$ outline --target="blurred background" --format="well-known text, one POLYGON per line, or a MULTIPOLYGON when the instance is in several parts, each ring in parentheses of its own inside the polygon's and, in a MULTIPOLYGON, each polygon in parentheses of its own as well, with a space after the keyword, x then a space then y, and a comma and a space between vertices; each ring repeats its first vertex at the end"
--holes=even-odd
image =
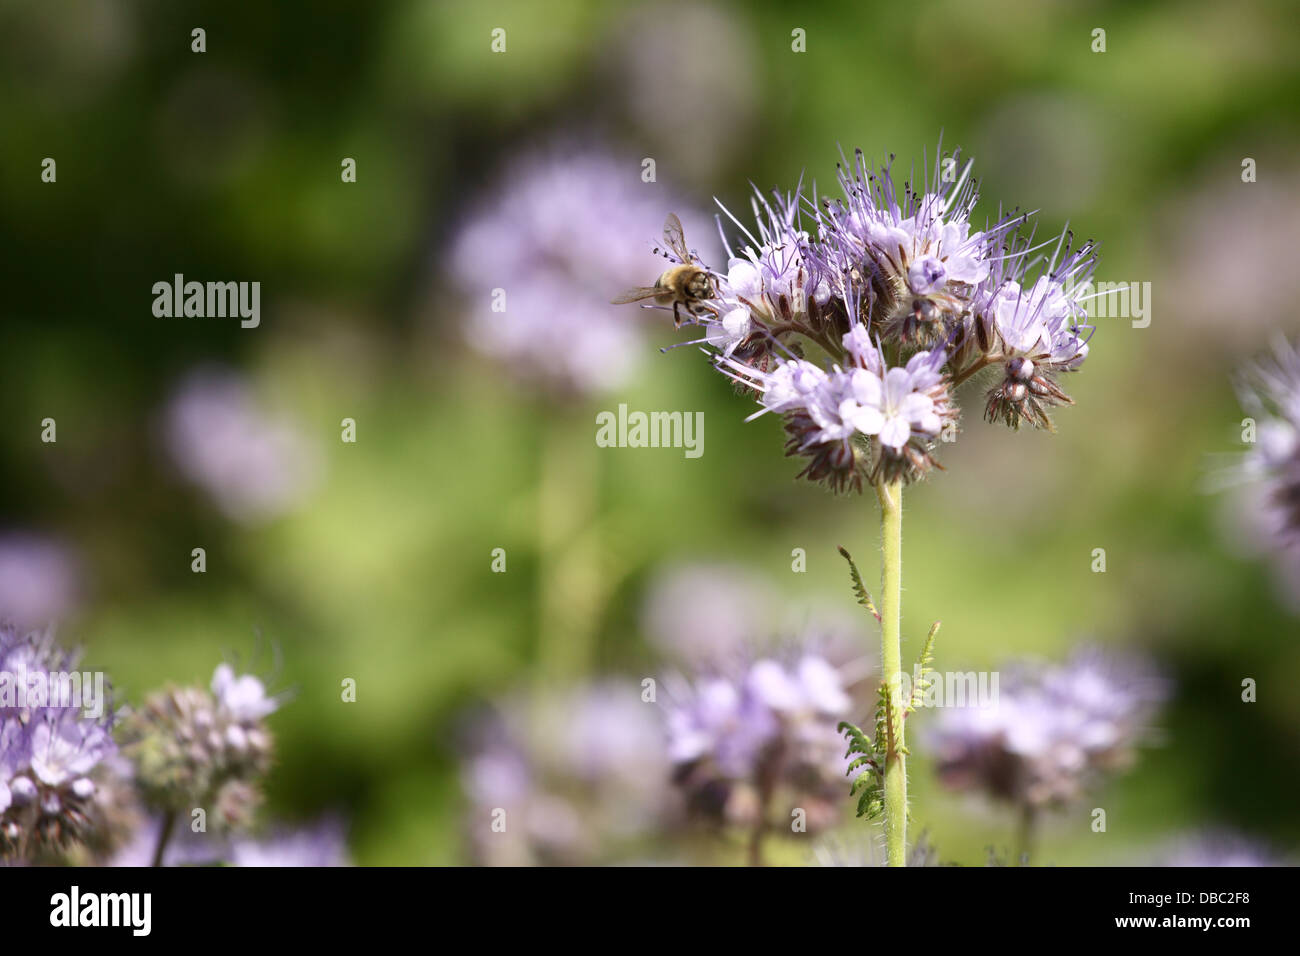
MULTIPOLYGON (((237 656, 294 697, 270 722, 278 741, 268 811, 282 821, 341 816, 357 864, 571 861, 744 862, 743 841, 680 824, 663 747, 661 709, 641 705, 642 682, 687 670, 680 648, 718 638, 800 640, 811 629, 875 658, 875 623, 855 613, 838 544, 854 551, 870 584, 878 580, 875 500, 833 497, 794 477, 777 420, 743 421, 753 410, 706 363, 661 314, 605 304, 625 287, 651 283, 663 263, 650 252, 669 210, 682 216, 688 241, 721 268, 713 199, 746 211, 750 187, 792 189, 801 177, 831 195, 839 149, 918 168, 938 143, 963 147, 983 185, 979 221, 1002 205, 1039 210, 1043 226, 1101 240, 1101 280, 1151 283, 1150 326, 1103 318, 1054 435, 986 426, 978 384, 963 392, 964 432, 941 456, 947 471, 909 492, 905 536, 905 661, 940 617, 939 667, 985 671, 1027 654, 1059 661, 1082 640, 1149 656, 1171 680, 1158 742, 1096 796, 1045 821, 1038 845, 1044 863, 1139 862, 1186 834, 1226 831, 1283 856, 1300 842, 1293 792, 1300 780, 1300 573, 1250 535, 1249 501, 1211 489, 1243 445, 1231 372, 1277 334, 1300 330, 1292 249, 1300 195, 1295 17, 1286 2, 881 4, 494 2, 199 4, 0 1, 0 216, 5 282, 0 339, 0 596, 6 615, 57 625, 131 704, 165 681, 205 683, 217 662, 237 656), (595 414, 618 408, 704 412, 704 452, 595 447, 595 414), (154 317, 152 285, 179 273, 199 281, 260 281, 261 320, 154 317), (542 798, 536 828, 550 848, 490 846, 490 809, 542 798), (1091 807, 1108 809, 1107 839, 1089 831, 1091 807), (1245 677, 1258 681, 1258 703, 1240 701, 1245 677), (43 158, 57 160, 57 182, 41 181, 43 158), (206 549, 206 572, 191 571, 193 548, 206 549), (1243 159, 1256 160, 1257 182, 1242 183, 1243 159)), ((945 860, 975 865, 1014 840, 1014 817, 938 787, 924 747, 913 745, 913 814, 945 860)), ((770 849, 776 862, 807 862, 811 844, 788 838, 770 849)), ((856 833, 847 787, 827 830, 856 833)))

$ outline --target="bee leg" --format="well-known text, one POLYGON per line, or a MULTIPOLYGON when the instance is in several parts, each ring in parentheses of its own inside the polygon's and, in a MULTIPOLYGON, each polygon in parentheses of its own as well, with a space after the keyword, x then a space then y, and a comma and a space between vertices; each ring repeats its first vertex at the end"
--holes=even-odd
POLYGON ((679 312, 679 303, 675 301, 673 307, 675 328, 680 329, 682 323, 679 312))

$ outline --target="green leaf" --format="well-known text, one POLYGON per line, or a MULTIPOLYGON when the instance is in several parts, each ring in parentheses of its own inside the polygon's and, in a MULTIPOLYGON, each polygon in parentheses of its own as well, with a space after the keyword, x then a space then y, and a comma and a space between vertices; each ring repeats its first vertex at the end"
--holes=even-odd
POLYGON ((918 677, 913 687, 910 699, 905 709, 904 716, 913 712, 923 703, 925 693, 933 684, 930 676, 935 673, 933 651, 937 634, 942 622, 936 621, 932 626, 924 643, 918 663, 918 677))
POLYGON ((879 623, 881 616, 863 582, 860 574, 850 554, 844 547, 840 546, 838 550, 849 564, 852 585, 858 603, 872 614, 879 623))

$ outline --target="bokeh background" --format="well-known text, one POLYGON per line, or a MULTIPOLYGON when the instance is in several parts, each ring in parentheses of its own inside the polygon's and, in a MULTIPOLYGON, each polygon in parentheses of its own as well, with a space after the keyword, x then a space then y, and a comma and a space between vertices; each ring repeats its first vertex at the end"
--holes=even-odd
MULTIPOLYGON (((0 227, 5 278, 0 336, 0 535, 30 561, 5 564, 6 585, 110 675, 126 703, 165 681, 204 682, 220 659, 251 661, 294 699, 270 721, 278 736, 269 810, 278 819, 346 818, 353 860, 366 865, 470 862, 483 821, 468 800, 464 754, 486 707, 517 708, 592 680, 637 683, 667 666, 649 631, 663 624, 663 600, 689 625, 696 598, 664 597, 664 575, 702 565, 748 580, 781 611, 752 623, 757 631, 834 618, 871 653, 876 632, 854 614, 836 544, 852 548, 875 581, 876 505, 795 482, 775 418, 744 424, 751 411, 693 350, 657 351, 684 338, 655 314, 610 308, 599 321, 633 324, 636 365, 598 388, 554 389, 471 330, 496 286, 527 295, 488 242, 469 255, 457 246, 477 216, 528 177, 530 158, 558 148, 617 156, 646 211, 633 243, 646 272, 606 275, 599 256, 559 229, 554 254, 589 256, 594 266, 543 299, 556 318, 655 277, 650 246, 665 212, 678 210, 701 251, 711 242, 712 197, 744 209, 750 186, 792 188, 801 176, 831 193, 840 147, 917 166, 940 137, 975 158, 984 215, 1015 204, 1102 241, 1101 280, 1152 283, 1150 327, 1103 319, 1054 436, 984 425, 978 386, 964 394, 965 431, 942 457, 948 470, 909 493, 905 535, 905 659, 933 619, 941 618, 940 667, 987 670, 1025 653, 1057 659, 1084 638, 1152 656, 1174 682, 1159 744, 1089 804, 1108 808, 1109 834, 1091 834, 1085 808, 1048 824, 1042 855, 1055 863, 1130 861, 1179 834, 1228 829, 1286 855, 1300 842, 1294 795, 1300 776, 1300 586, 1251 536, 1236 493, 1214 492, 1215 477, 1243 447, 1231 371, 1278 332, 1297 331, 1294 225, 1300 206, 1295 18, 1287 2, 879 4, 488 2, 203 4, 0 2, 0 227), (595 448, 594 414, 618 406, 705 412, 705 452, 595 448), (172 277, 261 282, 261 327, 245 331, 234 319, 155 318, 151 286, 172 277), (176 450, 177 403, 188 393, 199 430, 243 451, 176 450), (1258 703, 1241 703, 1242 678, 1258 680, 1258 703), (207 549, 207 573, 191 573, 192 548, 207 549), (42 158, 57 159, 57 183, 40 181, 42 158), (207 53, 190 52, 192 28, 206 29, 207 53), (357 703, 340 701, 340 681, 357 680, 357 703), (791 572, 791 549, 806 549, 807 572, 791 572), (357 182, 340 181, 343 158, 356 158, 357 182), (1257 160, 1258 182, 1242 183, 1243 158, 1257 160), (40 441, 44 418, 57 420, 57 443, 40 441), (806 30, 807 53, 792 53, 792 29, 806 30), (357 421, 357 442, 339 440, 345 417, 357 421), (492 53, 492 29, 506 29, 506 52, 492 53), (1093 573, 1093 548, 1106 549, 1107 572, 1093 573), (1107 52, 1091 52, 1096 27, 1107 30, 1107 52), (491 572, 494 548, 505 549, 507 572, 491 572), (657 182, 641 182, 645 157, 655 159, 657 182)), ((974 864, 1011 839, 1014 820, 939 789, 921 748, 912 773, 915 816, 947 859, 974 864)), ((738 846, 693 832, 628 848, 623 859, 741 861, 738 846)), ((556 208, 600 250, 610 217, 596 181, 556 208)), ((529 230, 528 209, 506 203, 498 236, 529 230)), ((801 863, 808 846, 787 840, 775 858, 801 863)), ((662 768, 647 766, 643 789, 662 786, 662 768)))

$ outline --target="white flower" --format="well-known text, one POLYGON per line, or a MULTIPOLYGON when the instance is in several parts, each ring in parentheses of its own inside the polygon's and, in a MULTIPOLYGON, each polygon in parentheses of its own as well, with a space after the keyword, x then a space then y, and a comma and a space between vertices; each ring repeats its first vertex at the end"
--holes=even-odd
POLYGON ((217 667, 210 686, 219 703, 237 722, 244 723, 256 722, 278 709, 276 701, 266 696, 264 686, 261 681, 250 675, 236 676, 229 665, 223 664, 217 667))

